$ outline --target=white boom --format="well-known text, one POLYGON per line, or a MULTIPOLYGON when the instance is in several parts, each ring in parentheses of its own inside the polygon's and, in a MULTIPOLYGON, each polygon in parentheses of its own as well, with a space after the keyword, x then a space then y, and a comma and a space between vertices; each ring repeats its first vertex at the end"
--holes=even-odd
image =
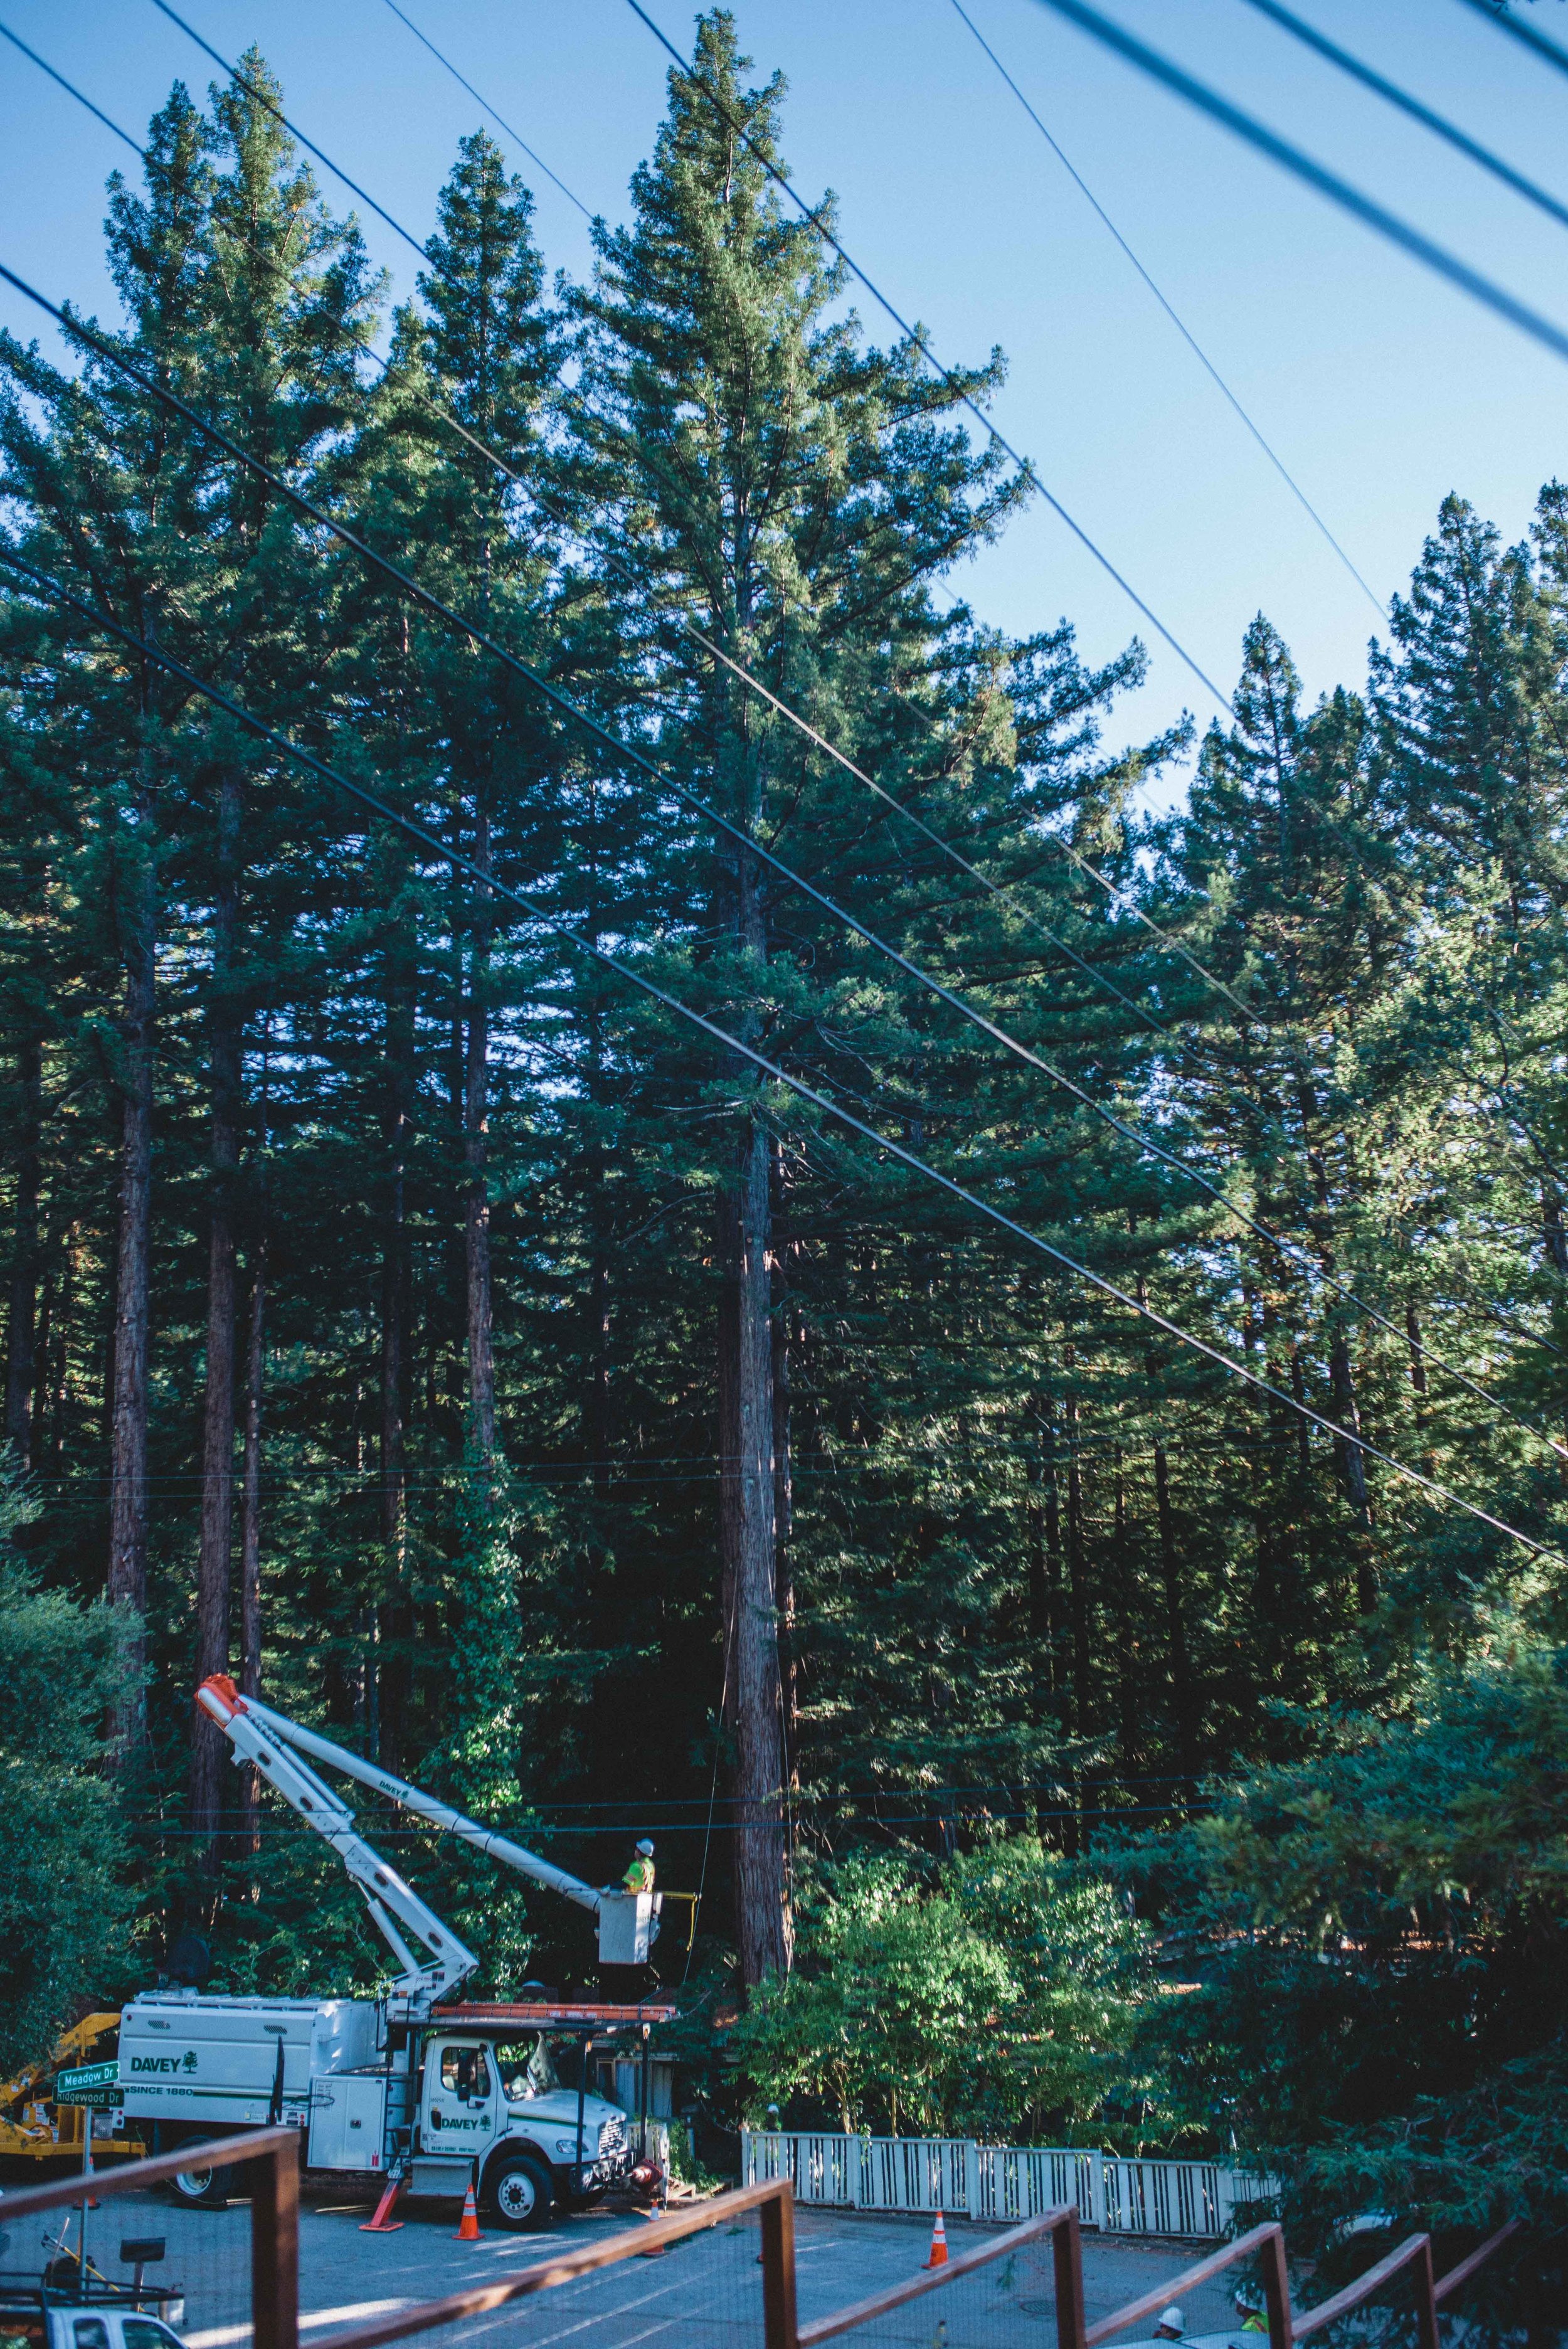
MULTIPOLYGON (((201 1684, 196 1699, 229 1738, 237 1762, 251 1761, 266 1779, 336 1851, 366 1900, 373 1920, 404 1970, 391 1984, 389 2010, 397 2020, 418 2020, 478 1967, 479 1960, 402 1878, 355 1829, 354 1815, 317 1775, 288 1747, 306 1735, 255 1701, 241 1697, 227 1676, 214 1675, 201 1684), (398 1929, 402 1928, 431 1953, 421 1966, 398 1929)), ((322 1759, 337 1762, 352 1759, 324 1740, 314 1741, 322 1759)))
MULTIPOLYGON (((280 1762, 302 1774, 315 1799, 333 1803, 347 1831, 353 1817, 304 1764, 275 1748, 294 1748, 356 1780, 476 1848, 589 1910, 598 1921, 601 1961, 612 1963, 643 1963, 647 1957, 660 1903, 659 1895, 597 1889, 378 1765, 286 1718, 253 1697, 242 1697, 226 1676, 215 1675, 202 1683, 197 1698, 233 1743, 237 1759, 254 1759, 273 1784, 316 1825, 315 1817, 274 1773, 280 1762), (272 1756, 272 1768, 262 1759, 262 1747, 272 1756)), ((478 1962, 394 1876, 405 1899, 419 1908, 464 1961, 455 1980, 474 1970, 478 1962)), ((391 1876, 367 1846, 359 1845, 379 1869, 391 1876)), ((387 1932, 387 1922, 377 1914, 377 1924, 387 1932)))

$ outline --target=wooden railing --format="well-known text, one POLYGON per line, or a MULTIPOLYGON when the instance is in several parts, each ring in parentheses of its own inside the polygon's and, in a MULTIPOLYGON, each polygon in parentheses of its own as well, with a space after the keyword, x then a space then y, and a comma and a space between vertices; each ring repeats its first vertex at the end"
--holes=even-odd
MULTIPOLYGON (((1165 2305, 1244 2261, 1261 2270, 1270 2349, 1295 2349, 1408 2272, 1420 2349, 1440 2349, 1437 2310, 1477 2272, 1517 2228, 1517 2221, 1501 2228, 1441 2278, 1434 2278, 1429 2235, 1413 2234, 1341 2291, 1298 2315, 1292 2313, 1284 2233, 1278 2222, 1264 2223, 1175 2273, 1091 2325, 1086 2323, 1079 2212, 1075 2203, 1059 2203, 861 2302, 801 2325, 797 2315, 793 2191, 783 2178, 742 2189, 480 2285, 334 2332, 329 2349, 374 2349, 491 2313, 507 2305, 720 2227, 755 2210, 760 2222, 761 2349, 810 2349, 860 2330, 894 2309, 961 2284, 1030 2243, 1051 2240, 1057 2349, 1097 2349, 1128 2335, 1165 2305)), ((38 2213, 134 2193, 195 2168, 248 2167, 251 2200, 251 2268, 253 2349, 298 2349, 298 2134, 273 2127, 4 2196, 6 2226, 38 2213)))
POLYGON ((251 2292, 253 2349, 298 2349, 299 2133, 292 2128, 272 2127, 248 2133, 40 2186, 5 2194, 3 2208, 6 2230, 36 2214, 108 2200, 169 2181, 189 2170, 247 2166, 251 2207, 251 2292))
POLYGON ((1090 2349, 1127 2333, 1142 2319, 1239 2262, 1256 2256, 1262 2268, 1271 2349, 1288 2349, 1293 2337, 1283 2229, 1274 2221, 1254 2228, 1217 2252, 1190 2265, 1088 2328, 1076 2343, 1060 2343, 1060 2349, 1090 2349))
POLYGON ((1081 2349, 1083 2305, 1078 2214, 1075 2206, 1064 2205, 1024 2221, 948 2261, 942 2268, 919 2273, 865 2300, 799 2329, 797 2349, 807 2349, 862 2326, 918 2298, 947 2287, 1016 2252, 1023 2244, 1049 2235, 1053 2240, 1057 2292, 1058 2349, 1081 2349), (1063 2310, 1068 2311, 1068 2328, 1063 2330, 1063 2310))
POLYGON ((573 2253, 519 2271, 511 2276, 333 2333, 329 2349, 377 2349, 416 2333, 483 2315, 531 2294, 563 2285, 628 2259, 654 2255, 676 2242, 716 2228, 754 2209, 760 2214, 764 2349, 797 2349, 793 2195, 788 2181, 774 2181, 728 2193, 573 2253))

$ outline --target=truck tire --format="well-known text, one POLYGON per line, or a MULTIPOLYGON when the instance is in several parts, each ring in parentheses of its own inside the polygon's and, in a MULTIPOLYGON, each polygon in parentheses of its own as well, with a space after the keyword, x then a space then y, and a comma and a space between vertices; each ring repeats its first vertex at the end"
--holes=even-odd
POLYGON ((231 2168, 219 2168, 198 2163, 190 2168, 180 2170, 170 2181, 170 2191, 174 2199, 182 2206, 221 2210, 228 2207, 234 2173, 231 2168))
POLYGON ((488 2209, 500 2225, 512 2231, 539 2230, 548 2223, 555 2200, 550 2171, 538 2158, 519 2153, 498 2161, 486 2175, 484 2191, 488 2209))

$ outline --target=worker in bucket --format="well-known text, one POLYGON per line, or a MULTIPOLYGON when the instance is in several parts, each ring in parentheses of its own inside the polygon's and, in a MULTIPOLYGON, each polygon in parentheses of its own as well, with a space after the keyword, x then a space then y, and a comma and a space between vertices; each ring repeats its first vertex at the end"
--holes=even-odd
POLYGON ((1182 2313, 1179 2305, 1171 2304, 1163 2311, 1153 2329, 1152 2339, 1163 2342, 1180 2342, 1182 2338, 1184 2330, 1182 2313))
POLYGON ((645 1837, 637 1842, 634 1857, 623 1878, 624 1890, 633 1894, 652 1893, 655 1885, 654 1842, 645 1837))
POLYGON ((1265 2333, 1268 2330, 1267 2317, 1263 2298, 1255 2286, 1243 2284, 1234 2293, 1234 2302, 1239 2321, 1239 2330, 1244 2333, 1265 2333))

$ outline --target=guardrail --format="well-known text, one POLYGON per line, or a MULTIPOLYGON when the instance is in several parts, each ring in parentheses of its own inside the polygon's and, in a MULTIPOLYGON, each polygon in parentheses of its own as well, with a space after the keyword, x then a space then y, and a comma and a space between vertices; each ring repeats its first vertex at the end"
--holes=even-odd
POLYGON ((1084 2227, 1108 2232, 1149 2233, 1222 2240, 1241 2213, 1277 2191, 1277 2181, 1209 2162, 1124 2158, 1093 2147, 1005 2147, 954 2138, 903 2138, 836 2133, 742 2130, 742 2181, 748 2185, 788 2177, 801 2205, 928 2213, 994 2222, 1029 2218, 1070 2201, 1084 2227))

